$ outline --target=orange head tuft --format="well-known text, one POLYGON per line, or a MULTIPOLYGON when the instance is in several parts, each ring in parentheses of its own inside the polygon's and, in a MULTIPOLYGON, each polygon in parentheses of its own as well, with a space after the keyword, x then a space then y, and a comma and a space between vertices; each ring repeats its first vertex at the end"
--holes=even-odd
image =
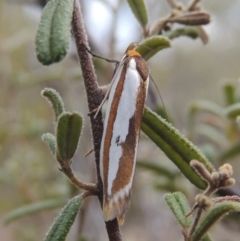
POLYGON ((135 50, 136 46, 137 46, 139 45, 135 42, 134 42, 130 44, 127 49, 126 52, 125 52, 127 56, 132 56, 130 57, 135 56, 140 56, 140 54, 135 50))

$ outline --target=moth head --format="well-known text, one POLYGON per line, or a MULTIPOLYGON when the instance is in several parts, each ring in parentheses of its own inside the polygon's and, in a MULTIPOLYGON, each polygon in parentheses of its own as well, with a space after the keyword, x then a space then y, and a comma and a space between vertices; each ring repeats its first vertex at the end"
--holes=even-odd
POLYGON ((138 46, 140 45, 136 42, 134 42, 130 44, 125 52, 125 55, 128 56, 132 57, 135 56, 140 56, 140 54, 134 49, 138 46))

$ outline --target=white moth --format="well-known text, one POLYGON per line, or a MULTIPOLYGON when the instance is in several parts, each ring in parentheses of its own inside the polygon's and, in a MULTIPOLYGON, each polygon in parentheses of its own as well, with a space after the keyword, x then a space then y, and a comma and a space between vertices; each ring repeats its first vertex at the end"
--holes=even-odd
POLYGON ((100 152, 100 172, 103 184, 103 212, 104 220, 108 221, 118 217, 119 224, 123 224, 125 214, 130 205, 131 189, 135 169, 137 149, 141 123, 149 82, 149 71, 146 62, 135 49, 135 45, 131 44, 128 48, 122 60, 118 66, 113 77, 111 85, 108 92, 108 104, 104 124, 104 129, 100 152))

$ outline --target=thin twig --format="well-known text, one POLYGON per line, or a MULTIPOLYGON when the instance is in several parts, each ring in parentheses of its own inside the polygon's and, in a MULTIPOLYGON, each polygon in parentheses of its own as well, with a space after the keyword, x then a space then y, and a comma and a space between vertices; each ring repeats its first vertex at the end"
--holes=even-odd
POLYGON ((189 236, 191 240, 191 237, 194 232, 195 231, 200 219, 203 209, 201 208, 199 208, 196 215, 195 219, 191 228, 189 236))

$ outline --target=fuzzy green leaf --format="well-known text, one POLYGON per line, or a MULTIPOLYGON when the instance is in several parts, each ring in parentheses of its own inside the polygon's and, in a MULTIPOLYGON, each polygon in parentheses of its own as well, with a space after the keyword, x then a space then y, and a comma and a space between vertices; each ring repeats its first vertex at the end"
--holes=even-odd
POLYGON ((77 113, 68 113, 66 112, 59 116, 57 126, 56 134, 57 140, 58 154, 60 157, 62 161, 69 160, 72 158, 76 151, 81 133, 83 122, 82 117, 77 113))
POLYGON ((164 197, 167 203, 168 204, 177 220, 181 225, 181 226, 185 228, 190 226, 192 222, 192 220, 191 216, 187 217, 186 216, 187 213, 190 212, 190 208, 185 196, 180 192, 176 192, 174 193, 169 193, 164 195, 164 197))
POLYGON ((42 90, 41 95, 45 97, 49 102, 53 108, 55 115, 55 120, 57 120, 59 116, 60 115, 65 111, 63 102, 61 97, 59 93, 55 90, 51 88, 46 88, 42 90))
POLYGON ((233 119, 240 115, 240 103, 236 103, 236 104, 231 105, 224 110, 225 117, 226 116, 230 118, 234 118, 233 119))
POLYGON ((189 27, 185 27, 187 28, 181 28, 175 29, 166 33, 166 36, 170 39, 172 40, 173 39, 183 36, 189 37, 193 39, 195 39, 199 37, 198 31, 197 28, 189 27))
POLYGON ((127 0, 130 7, 135 16, 143 28, 144 27, 147 25, 148 21, 148 15, 146 5, 144 0, 127 0))
POLYGON ((201 189, 205 189, 207 185, 191 167, 189 164, 191 160, 195 159, 202 163, 210 172, 214 171, 214 168, 210 162, 201 153, 196 146, 195 146, 181 134, 173 126, 157 115, 149 109, 145 107, 141 128, 144 133, 168 156, 170 160, 174 162, 175 164, 188 179, 196 186, 201 189))
POLYGON ((82 196, 76 196, 69 201, 63 209, 58 217, 57 217, 44 240, 45 241, 65 241, 65 239, 75 219, 81 205, 82 200, 82 196))
POLYGON ((173 119, 169 114, 171 113, 167 113, 167 110, 166 110, 164 105, 156 105, 154 109, 152 110, 155 112, 168 122, 173 124, 174 123, 173 119))
POLYGON ((231 212, 239 212, 240 210, 240 203, 235 201, 224 201, 226 202, 222 202, 215 205, 203 219, 200 223, 197 228, 193 234, 192 239, 194 241, 200 241, 203 237, 214 224, 218 221, 224 216, 231 212))
POLYGON ((140 53, 142 57, 146 60, 150 59, 151 57, 161 50, 165 48, 167 48, 171 46, 171 43, 169 39, 165 37, 161 36, 154 36, 147 39, 142 42, 136 47, 136 51, 140 53))
POLYGON ((37 33, 35 42, 37 55, 38 60, 44 65, 48 65, 61 60, 65 57, 69 45, 71 34, 71 25, 74 0, 52 0, 48 2, 43 11, 37 33))
POLYGON ((3 222, 6 224, 8 224, 18 219, 41 211, 58 208, 62 206, 66 201, 67 200, 63 200, 56 199, 52 200, 48 200, 40 201, 38 202, 25 205, 13 210, 4 217, 3 218, 3 222))
POLYGON ((47 144, 51 151, 54 156, 56 153, 56 139, 54 135, 50 133, 46 133, 42 135, 42 141, 43 141, 47 144))

